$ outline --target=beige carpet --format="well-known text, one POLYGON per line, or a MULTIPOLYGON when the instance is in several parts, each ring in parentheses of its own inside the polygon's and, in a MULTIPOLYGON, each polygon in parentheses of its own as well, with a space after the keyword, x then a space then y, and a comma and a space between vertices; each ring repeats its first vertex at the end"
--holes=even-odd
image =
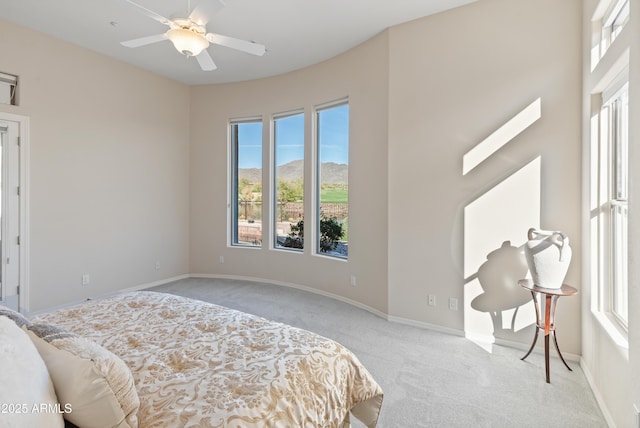
MULTIPOLYGON (((568 371, 556 357, 551 360, 551 385, 544 382, 544 356, 535 353, 522 362, 523 351, 496 346, 491 354, 464 338, 390 322, 353 306, 305 291, 263 283, 222 279, 198 279, 192 278, 156 287, 152 289, 207 301, 306 329, 338 341, 353 351, 374 376, 386 394, 378 427, 410 428, 417 427, 528 427, 535 428, 566 427, 607 427, 582 371, 576 362, 568 362, 574 371, 568 371)), ((361 427, 354 420, 353 427, 361 427)))

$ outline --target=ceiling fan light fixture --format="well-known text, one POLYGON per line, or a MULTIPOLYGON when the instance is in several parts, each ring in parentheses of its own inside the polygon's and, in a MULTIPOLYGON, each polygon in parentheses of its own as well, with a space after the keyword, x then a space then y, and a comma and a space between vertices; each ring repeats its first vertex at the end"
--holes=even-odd
POLYGON ((173 44, 176 49, 181 53, 187 56, 196 56, 209 46, 209 42, 203 35, 189 29, 181 28, 174 28, 167 31, 166 36, 173 44))

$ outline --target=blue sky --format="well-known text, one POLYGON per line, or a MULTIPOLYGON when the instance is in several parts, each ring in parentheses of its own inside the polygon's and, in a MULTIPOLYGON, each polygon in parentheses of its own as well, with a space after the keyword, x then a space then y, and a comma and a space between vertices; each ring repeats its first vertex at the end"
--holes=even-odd
MULTIPOLYGON (((321 162, 333 162, 341 164, 348 164, 348 125, 349 107, 347 103, 338 107, 320 110, 318 123, 320 143, 320 152, 321 162)), ((277 165, 282 165, 294 160, 302 159, 304 155, 304 114, 298 114, 277 120, 276 127, 277 148, 276 157, 277 165)), ((262 122, 251 122, 249 123, 241 123, 238 128, 239 150, 239 168, 260 168, 262 159, 262 122)))
POLYGON ((275 128, 276 150, 276 165, 282 165, 294 160, 304 159, 304 114, 298 114, 276 120, 275 128))

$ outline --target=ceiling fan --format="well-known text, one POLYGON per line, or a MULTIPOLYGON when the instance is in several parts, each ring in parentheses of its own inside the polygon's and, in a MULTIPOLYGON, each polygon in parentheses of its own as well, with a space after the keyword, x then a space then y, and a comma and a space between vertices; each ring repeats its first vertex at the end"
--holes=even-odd
POLYGON ((136 7, 145 15, 169 27, 169 30, 164 33, 121 42, 123 46, 134 48, 166 40, 170 40, 178 51, 188 57, 194 56, 203 71, 210 71, 218 69, 207 49, 210 44, 217 44, 258 56, 262 56, 266 51, 265 46, 251 41, 247 41, 214 33, 208 33, 205 28, 209 18, 206 13, 204 3, 209 2, 208 7, 210 13, 212 8, 218 9, 224 5, 221 0, 201 0, 201 4, 192 11, 188 0, 187 8, 190 12, 187 18, 180 18, 168 19, 130 0, 124 0, 136 7))

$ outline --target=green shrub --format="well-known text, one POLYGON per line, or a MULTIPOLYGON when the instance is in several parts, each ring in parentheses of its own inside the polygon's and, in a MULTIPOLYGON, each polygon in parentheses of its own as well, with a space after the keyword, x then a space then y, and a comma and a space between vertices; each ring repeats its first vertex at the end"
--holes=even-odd
MULTIPOLYGON (((321 212, 320 227, 320 250, 323 252, 328 252, 333 250, 337 247, 339 240, 343 237, 344 233, 343 226, 336 217, 326 217, 321 212)), ((285 240, 282 246, 292 248, 304 248, 304 219, 300 219, 297 223, 291 225, 291 231, 285 240)))

